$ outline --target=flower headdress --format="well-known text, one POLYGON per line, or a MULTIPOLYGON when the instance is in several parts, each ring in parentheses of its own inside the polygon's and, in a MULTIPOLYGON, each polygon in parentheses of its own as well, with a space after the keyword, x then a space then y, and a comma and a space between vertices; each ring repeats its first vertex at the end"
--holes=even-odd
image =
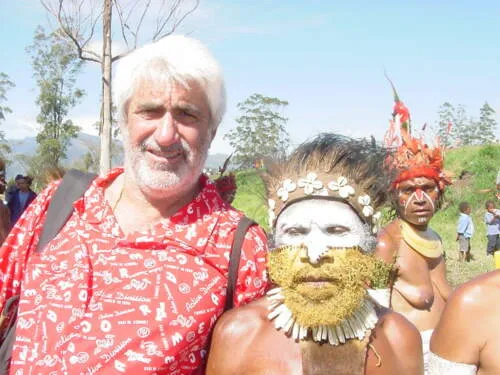
POLYGON ((383 161, 386 156, 385 152, 373 142, 352 139, 338 135, 326 133, 321 134, 311 141, 303 144, 297 148, 287 160, 270 166, 268 174, 265 178, 268 196, 269 214, 269 224, 272 229, 276 219, 284 208, 297 201, 309 198, 318 198, 339 200, 350 205, 364 222, 370 225, 373 231, 376 231, 380 214, 377 210, 385 201, 387 190, 384 181, 383 161))
POLYGON ((390 83, 393 90, 395 104, 393 109, 392 118, 384 139, 385 146, 393 150, 393 151, 386 161, 387 165, 393 171, 395 176, 392 181, 392 189, 397 188, 398 184, 403 181, 418 177, 424 177, 432 179, 436 182, 440 191, 444 190, 445 186, 451 184, 451 179, 450 174, 443 169, 444 165, 442 149, 439 144, 439 139, 436 139, 436 144, 434 148, 429 147, 422 138, 417 138, 411 135, 411 122, 409 110, 400 99, 394 86, 391 80, 386 76, 390 83))

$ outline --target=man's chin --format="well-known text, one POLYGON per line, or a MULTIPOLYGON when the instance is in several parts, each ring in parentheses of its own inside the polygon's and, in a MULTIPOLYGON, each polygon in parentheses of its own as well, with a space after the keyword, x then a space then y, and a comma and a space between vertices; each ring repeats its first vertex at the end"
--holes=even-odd
POLYGON ((164 198, 169 196, 181 194, 194 188, 199 176, 195 176, 194 171, 187 171, 187 168, 182 168, 186 170, 172 172, 174 171, 155 170, 148 168, 141 168, 136 175, 137 183, 142 191, 148 196, 154 199, 164 198))

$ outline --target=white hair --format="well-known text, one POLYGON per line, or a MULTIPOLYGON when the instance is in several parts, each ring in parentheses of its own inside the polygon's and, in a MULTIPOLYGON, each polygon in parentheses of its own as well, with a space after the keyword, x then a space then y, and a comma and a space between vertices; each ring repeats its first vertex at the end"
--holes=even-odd
POLYGON ((221 121, 226 108, 226 95, 223 74, 220 66, 208 49, 198 40, 181 35, 170 35, 156 42, 148 44, 134 51, 120 60, 113 81, 113 99, 118 112, 118 122, 123 126, 127 121, 127 105, 141 81, 148 80, 158 85, 167 84, 173 80, 187 88, 190 82, 195 82, 200 85, 206 95, 211 114, 210 124, 213 130, 217 128, 221 121))

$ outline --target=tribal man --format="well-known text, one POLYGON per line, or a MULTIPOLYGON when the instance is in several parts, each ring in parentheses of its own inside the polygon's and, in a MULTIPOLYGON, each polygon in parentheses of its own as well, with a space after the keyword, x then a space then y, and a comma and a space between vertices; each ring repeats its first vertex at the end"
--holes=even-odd
POLYGON ((368 287, 387 286, 392 269, 373 256, 376 228, 380 213, 376 210, 384 203, 386 192, 383 170, 384 153, 375 145, 330 134, 324 134, 299 147, 286 161, 270 169, 266 182, 269 198, 270 225, 274 233, 274 249, 268 254, 268 273, 275 286, 266 297, 224 314, 216 325, 208 360, 207 375, 252 374, 282 375, 287 374, 385 374, 423 374, 423 363, 420 337, 416 328, 401 315, 380 306, 369 294, 368 287))
POLYGON ((395 146, 392 154, 386 161, 392 170, 393 176, 390 190, 394 209, 398 215, 397 219, 389 224, 379 235, 376 253, 388 263, 396 263, 397 277, 392 289, 391 298, 391 306, 393 310, 402 314, 415 325, 422 335, 424 358, 425 363, 429 350, 429 343, 432 332, 438 322, 451 289, 446 279, 446 271, 441 239, 429 226, 429 222, 440 205, 445 186, 452 183, 443 168, 443 159, 440 147, 431 148, 420 139, 415 138, 411 134, 409 111, 400 100, 393 86, 395 101, 395 105, 390 128, 386 135, 386 146, 395 146))

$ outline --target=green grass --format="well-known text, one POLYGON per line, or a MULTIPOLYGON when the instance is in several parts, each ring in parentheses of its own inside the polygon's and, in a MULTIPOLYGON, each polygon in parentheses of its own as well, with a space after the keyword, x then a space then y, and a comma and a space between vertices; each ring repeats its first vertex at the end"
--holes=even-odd
MULTIPOLYGON (((483 221, 485 200, 494 199, 496 175, 500 167, 500 145, 490 145, 486 146, 471 146, 447 151, 445 155, 445 168, 454 174, 454 184, 447 189, 442 208, 434 217, 431 222, 431 227, 441 235, 447 260, 448 278, 451 284, 456 286, 478 275, 494 269, 494 259, 490 256, 486 256, 486 244, 485 225, 483 221), (475 259, 468 263, 458 263, 458 245, 456 241, 456 225, 459 215, 458 206, 461 201, 468 201, 473 209, 471 214, 475 227, 475 232, 471 242, 472 253, 475 259), (488 192, 481 192, 486 189, 492 189, 488 192)), ((264 185, 257 170, 246 170, 236 173, 238 188, 237 194, 233 205, 260 224, 268 231, 266 200, 264 185)))

